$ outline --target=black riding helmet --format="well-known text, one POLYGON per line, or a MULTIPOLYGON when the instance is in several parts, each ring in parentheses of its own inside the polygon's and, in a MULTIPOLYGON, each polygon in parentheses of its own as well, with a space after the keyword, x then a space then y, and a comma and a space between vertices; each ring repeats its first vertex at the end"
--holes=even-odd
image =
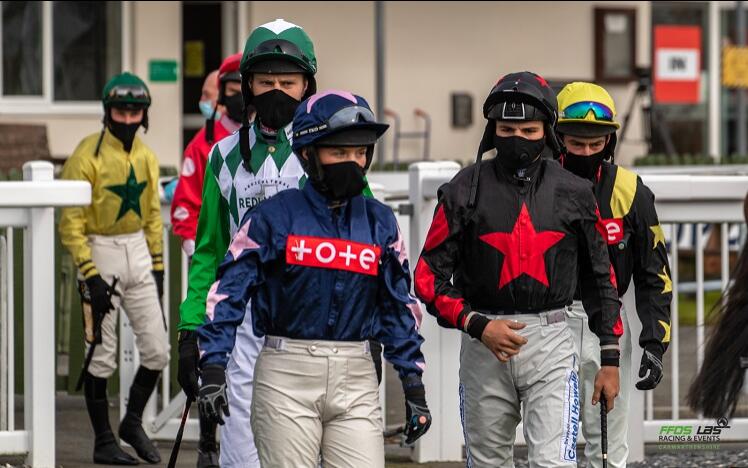
POLYGON ((505 75, 494 85, 484 103, 483 114, 487 121, 486 127, 478 149, 468 204, 469 208, 475 205, 482 154, 493 148, 493 136, 495 132, 495 120, 521 121, 539 120, 544 122, 546 145, 553 151, 554 157, 558 157, 562 152, 562 145, 555 132, 555 128, 558 117, 558 109, 556 95, 545 79, 534 73, 526 71, 505 75))

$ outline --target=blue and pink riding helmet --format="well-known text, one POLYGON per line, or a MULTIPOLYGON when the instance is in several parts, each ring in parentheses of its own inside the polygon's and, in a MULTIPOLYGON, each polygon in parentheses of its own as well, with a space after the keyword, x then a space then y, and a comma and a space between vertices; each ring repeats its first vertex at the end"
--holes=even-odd
MULTIPOLYGON (((327 90, 313 95, 302 102, 296 110, 293 121, 292 149, 299 156, 302 163, 306 165, 306 161, 301 156, 302 148, 349 146, 367 146, 367 161, 365 169, 369 168, 372 159, 374 143, 389 129, 389 125, 377 122, 375 116, 366 100, 362 97, 347 91, 335 90, 327 90)), ((310 154, 315 157, 316 151, 312 150, 310 154)), ((305 167, 310 176, 314 175, 305 167)))

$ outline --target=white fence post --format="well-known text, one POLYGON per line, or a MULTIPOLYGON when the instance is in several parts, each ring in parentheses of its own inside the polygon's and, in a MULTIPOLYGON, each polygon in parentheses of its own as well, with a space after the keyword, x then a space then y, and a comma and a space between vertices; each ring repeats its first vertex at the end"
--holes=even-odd
MULTIPOLYGON (((423 377, 433 421, 430 431, 419 440, 412 455, 413 460, 420 463, 431 461, 462 461, 463 438, 461 436, 461 424, 459 410, 458 379, 460 340, 460 332, 440 327, 433 318, 426 318, 422 323, 420 331, 425 340, 422 350, 426 360, 427 369, 423 377)), ((423 162, 412 164, 409 169, 409 197, 413 207, 413 214, 410 225, 410 244, 408 248, 412 258, 411 268, 415 267, 427 231, 432 221, 438 187, 452 178, 460 169, 459 165, 453 162, 423 162)))
MULTIPOLYGON (((50 259, 54 259, 54 208, 50 207, 30 208, 29 224, 24 244, 24 351, 24 380, 25 388, 24 397, 25 429, 29 432, 30 442, 30 450, 27 463, 35 467, 54 467, 55 453, 55 402, 54 305, 54 268, 50 268, 50 259), (36 289, 40 286, 48 289, 45 294, 36 289)), ((35 161, 23 164, 24 181, 53 181, 53 165, 48 162, 35 161)))
MULTIPOLYGON (((55 374, 54 278, 55 272, 49 261, 54 258, 54 207, 88 205, 91 200, 91 190, 88 182, 74 181, 53 181, 53 165, 49 162, 33 161, 23 165, 24 182, 0 182, 0 227, 26 227, 24 246, 24 407, 25 428, 21 432, 13 427, 12 412, 9 416, 8 430, 0 430, 0 453, 28 455, 24 464, 36 467, 51 468, 55 466, 55 374)), ((12 263, 7 261, 8 277, 12 278, 12 263)), ((0 372, 13 372, 11 367, 0 372)), ((7 316, 13 317, 10 309, 7 316)))

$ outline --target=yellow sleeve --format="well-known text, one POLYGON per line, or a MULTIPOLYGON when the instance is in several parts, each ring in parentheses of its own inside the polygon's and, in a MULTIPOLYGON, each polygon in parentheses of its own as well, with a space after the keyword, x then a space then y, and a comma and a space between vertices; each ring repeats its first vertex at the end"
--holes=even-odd
POLYGON ((148 166, 150 198, 148 202, 148 213, 145 221, 144 230, 147 242, 152 259, 152 266, 153 270, 160 271, 164 271, 163 258, 163 223, 161 215, 161 207, 158 187, 159 181, 159 167, 157 159, 150 151, 146 159, 148 166))
MULTIPOLYGON (((99 274, 92 260, 90 247, 86 235, 86 213, 89 207, 63 207, 59 228, 62 243, 70 252, 80 272, 86 279, 99 274)), ((80 180, 89 182, 93 188, 95 175, 95 170, 91 161, 81 154, 80 146, 66 162, 63 168, 62 179, 67 180, 80 180)))

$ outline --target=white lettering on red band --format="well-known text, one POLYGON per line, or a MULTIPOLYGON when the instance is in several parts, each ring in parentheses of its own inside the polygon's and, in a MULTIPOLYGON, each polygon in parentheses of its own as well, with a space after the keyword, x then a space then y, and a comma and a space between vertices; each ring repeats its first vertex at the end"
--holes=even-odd
POLYGON ((347 240, 290 235, 287 240, 286 251, 286 260, 288 264, 322 268, 334 269, 375 276, 378 274, 378 267, 381 254, 381 250, 378 246, 360 243, 347 240))
POLYGON ((615 244, 623 240, 624 232, 623 226, 623 222, 622 218, 614 218, 612 219, 603 219, 602 222, 606 229, 607 233, 607 240, 608 244, 615 244))

